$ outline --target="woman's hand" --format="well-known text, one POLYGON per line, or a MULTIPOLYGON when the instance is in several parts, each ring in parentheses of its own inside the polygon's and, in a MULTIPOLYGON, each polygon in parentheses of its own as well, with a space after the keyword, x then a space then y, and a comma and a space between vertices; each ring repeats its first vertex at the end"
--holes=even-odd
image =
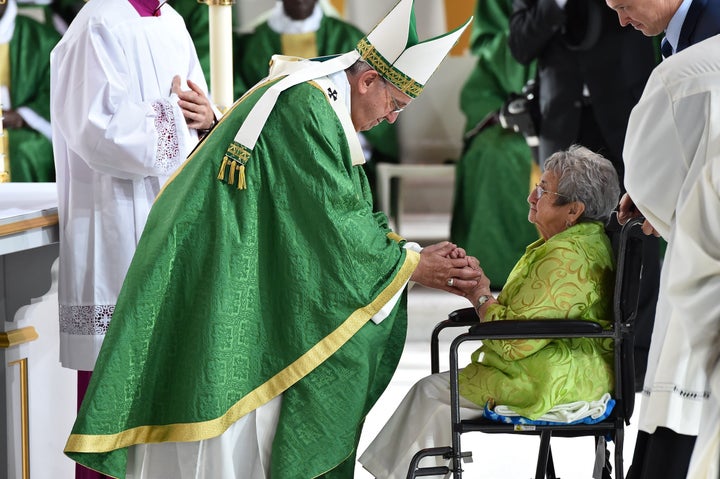
POLYGON ((466 296, 467 298, 475 309, 481 321, 483 320, 488 306, 493 303, 497 302, 492 293, 491 288, 491 281, 484 273, 480 267, 478 266, 479 271, 481 275, 477 282, 476 286, 466 292, 466 296), (489 297, 479 308, 478 306, 479 299, 483 296, 489 297))

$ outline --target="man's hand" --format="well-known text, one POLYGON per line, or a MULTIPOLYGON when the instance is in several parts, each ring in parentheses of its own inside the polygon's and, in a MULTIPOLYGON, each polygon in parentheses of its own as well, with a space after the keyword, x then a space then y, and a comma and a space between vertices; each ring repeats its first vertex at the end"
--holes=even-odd
POLYGON ((643 233, 646 235, 652 235, 656 237, 660 236, 659 232, 654 228, 650 222, 646 219, 643 223, 642 228, 643 233))
MULTIPOLYGON (((618 209, 618 221, 622 226, 629 220, 642 215, 642 213, 638 210, 633 201, 627 193, 625 193, 620 201, 618 209)), ((647 235, 652 235, 659 237, 660 235, 647 219, 643 222, 642 229, 643 233, 647 235)))
POLYGON ((186 81, 191 90, 181 90, 181 77, 177 75, 173 78, 171 92, 177 94, 179 98, 178 104, 182 111, 188 127, 192 129, 203 130, 208 130, 215 124, 216 120, 213 110, 209 101, 199 86, 190 80, 186 81))
POLYGON ((618 210, 618 221, 622 226, 629 220, 633 218, 641 215, 640 211, 636 207, 633 201, 629 195, 626 192, 622 197, 619 203, 618 210))
POLYGON ((420 262, 410 279, 425 286, 444 290, 465 297, 465 292, 473 289, 477 284, 478 279, 482 276, 477 259, 466 255, 464 250, 449 242, 442 242, 422 248, 420 262))

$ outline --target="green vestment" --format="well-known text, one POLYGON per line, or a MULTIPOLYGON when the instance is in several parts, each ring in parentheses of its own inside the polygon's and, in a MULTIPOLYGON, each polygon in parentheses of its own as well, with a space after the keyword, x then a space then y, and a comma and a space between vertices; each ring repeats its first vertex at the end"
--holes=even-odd
MULTIPOLYGON (((10 96, 13 109, 27 107, 46 120, 50 121, 50 52, 61 37, 54 29, 22 15, 17 15, 14 33, 9 45, 10 63, 10 96)), ((55 171, 51 141, 41 133, 27 126, 19 129, 6 129, 4 133, 8 134, 11 182, 55 182, 55 171)))
MULTIPOLYGON (((613 390, 613 353, 611 339, 596 340, 585 338, 572 339, 496 340, 483 342, 483 346, 473 354, 473 362, 460 372, 460 394, 481 406, 492 398, 497 405, 509 406, 522 416, 536 419, 555 406, 578 401, 593 401, 613 390)), ((594 222, 575 225, 545 241, 541 239, 530 245, 510 274, 507 283, 498 297, 499 303, 488 307, 485 320, 561 318, 593 320, 607 328, 611 326, 614 277, 614 263, 610 242, 601 223, 594 222)))
MULTIPOLYGON (((527 196, 531 188, 532 153, 522 135, 505 129, 498 124, 485 129, 467 144, 457 166, 454 201, 451 228, 451 240, 479 259, 483 269, 495 288, 499 288, 504 284, 508 274, 526 246, 538 237, 535 227, 527 221, 528 211, 527 196)), ((478 57, 477 63, 461 92, 461 107, 467 118, 466 131, 470 130, 487 115, 498 110, 513 92, 520 92, 527 80, 533 76, 533 69, 521 65, 513 59, 507 44, 509 31, 508 19, 511 11, 511 0, 488 0, 477 2, 471 41, 472 52, 478 57)))
POLYGON ((127 446, 144 442, 195 441, 221 435, 234 421, 280 394, 284 397, 273 447, 271 471, 273 479, 315 478, 353 460, 362 420, 387 385, 401 356, 406 330, 406 298, 403 289, 419 260, 419 255, 402 247, 402 241, 387 229, 384 215, 372 213, 368 184, 361 166, 352 166, 347 138, 324 90, 312 81, 283 91, 260 134, 244 170, 247 189, 237 189, 234 175, 223 166, 223 156, 245 118, 267 86, 260 87, 231 109, 165 187, 154 204, 123 287, 86 396, 65 451, 74 460, 112 476, 125 477, 127 446), (395 294, 403 294, 393 310, 380 325, 368 320, 395 294))

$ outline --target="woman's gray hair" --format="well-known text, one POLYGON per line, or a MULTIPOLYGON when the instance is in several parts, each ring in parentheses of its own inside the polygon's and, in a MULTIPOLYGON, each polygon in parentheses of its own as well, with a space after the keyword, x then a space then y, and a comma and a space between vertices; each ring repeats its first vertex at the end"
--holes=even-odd
POLYGON ((583 202, 585 209, 578 221, 606 221, 619 202, 620 188, 617 172, 611 162, 601 155, 593 152, 584 146, 573 145, 566 150, 554 153, 544 163, 545 170, 553 172, 558 178, 557 193, 564 196, 556 196, 556 204, 560 205, 575 201, 583 202))

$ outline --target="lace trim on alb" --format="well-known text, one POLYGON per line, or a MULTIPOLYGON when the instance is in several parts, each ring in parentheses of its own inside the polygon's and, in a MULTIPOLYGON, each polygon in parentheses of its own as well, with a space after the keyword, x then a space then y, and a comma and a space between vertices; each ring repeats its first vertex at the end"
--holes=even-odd
POLYGON ((60 332, 73 335, 104 335, 107 331, 111 319, 116 305, 97 305, 75 306, 59 305, 60 332))
POLYGON ((172 104, 167 100, 160 100, 153 103, 152 106, 156 114, 154 122, 158 137, 156 152, 155 168, 164 173, 171 173, 177 166, 177 158, 180 151, 177 127, 172 104))

